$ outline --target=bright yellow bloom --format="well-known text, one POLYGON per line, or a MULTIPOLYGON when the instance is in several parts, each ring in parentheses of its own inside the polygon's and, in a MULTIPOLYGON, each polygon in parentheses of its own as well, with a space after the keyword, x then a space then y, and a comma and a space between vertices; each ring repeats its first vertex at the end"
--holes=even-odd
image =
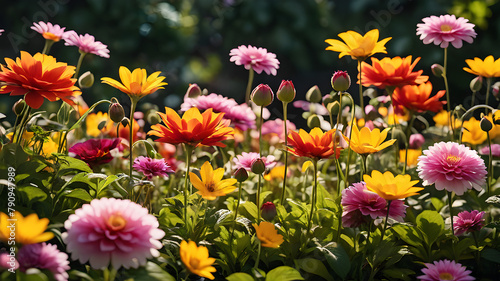
POLYGON ((90 113, 87 117, 85 123, 86 121, 86 129, 87 135, 93 137, 97 137, 103 132, 108 131, 105 129, 109 127, 106 126, 101 130, 98 129, 99 124, 104 121, 108 121, 108 114, 105 112, 98 112, 96 113, 90 113))
POLYGON ((199 276, 207 278, 211 280, 215 279, 211 272, 216 272, 216 268, 212 266, 216 259, 209 257, 209 252, 207 248, 203 246, 197 246, 195 242, 191 241, 187 242, 183 240, 180 245, 180 256, 182 261, 186 267, 190 272, 199 276))
MULTIPOLYGON (((419 156, 422 155, 422 150, 420 149, 408 149, 408 159, 407 163, 408 167, 414 167, 417 165, 419 156)), ((400 157, 399 158, 399 162, 404 163, 405 161, 405 149, 401 149, 399 152, 400 157)))
POLYGON ((45 218, 39 219, 38 215, 34 213, 25 217, 20 213, 16 211, 13 217, 9 217, 6 213, 0 213, 0 241, 8 242, 10 238, 14 235, 11 231, 14 230, 16 243, 19 243, 24 245, 44 242, 53 238, 54 234, 51 232, 45 232, 49 222, 49 219, 45 218), (8 228, 13 224, 15 224, 15 228, 8 228))
POLYGON ((374 153, 382 150, 392 145, 396 140, 396 139, 385 141, 388 132, 391 128, 387 128, 381 131, 376 127, 372 132, 368 127, 364 127, 359 130, 355 123, 352 130, 352 134, 350 146, 352 150, 361 155, 374 153))
MULTIPOLYGON (((445 110, 443 110, 439 112, 433 117, 434 122, 436 123, 436 127, 443 127, 448 126, 449 128, 449 113, 445 110)), ((460 120, 454 116, 452 116, 452 123, 454 127, 454 129, 461 127, 461 123, 462 124, 460 120)))
POLYGON ((219 168, 213 171, 213 168, 207 160, 202 166, 200 170, 201 179, 194 173, 190 171, 190 179, 192 184, 198 191, 197 193, 201 195, 204 199, 211 200, 215 200, 219 196, 223 196, 234 191, 237 188, 233 185, 238 181, 233 178, 222 180, 224 173, 224 168, 219 168))
POLYGON ((354 31, 348 31, 343 33, 337 34, 344 42, 334 39, 328 39, 324 41, 332 46, 327 47, 326 50, 332 50, 330 51, 340 52, 339 59, 346 55, 350 55, 352 59, 362 61, 376 53, 387 53, 385 45, 391 38, 391 37, 386 38, 378 42, 379 36, 379 29, 374 29, 367 32, 364 36, 354 31))
POLYGON ((283 236, 279 234, 278 234, 277 230, 273 224, 269 222, 263 221, 258 225, 254 223, 255 224, 252 224, 256 231, 257 238, 261 241, 261 246, 265 247, 274 248, 278 248, 284 241, 283 236))
POLYGON ((285 166, 276 166, 269 171, 269 173, 265 174, 263 178, 267 181, 272 181, 270 180, 276 179, 283 180, 284 178, 285 166))
POLYGON ((381 197, 387 200, 394 200, 403 199, 407 197, 420 194, 416 192, 423 190, 423 187, 413 187, 419 180, 411 181, 411 175, 397 175, 395 178, 392 173, 388 171, 383 174, 375 169, 370 176, 366 174, 363 176, 363 180, 365 181, 367 189, 378 194, 381 197))
POLYGON ((152 93, 159 89, 165 89, 161 86, 167 85, 167 83, 162 81, 166 78, 158 75, 162 72, 158 71, 148 76, 145 69, 137 68, 131 72, 127 67, 121 66, 119 70, 119 74, 121 81, 121 83, 114 79, 107 77, 101 79, 102 83, 106 83, 113 87, 114 87, 130 96, 130 97, 136 101, 143 97, 152 93))
POLYGON ((469 59, 465 60, 469 67, 469 68, 465 67, 462 69, 475 75, 484 77, 488 78, 495 77, 500 77, 500 59, 494 60, 493 56, 491 55, 484 59, 484 61, 476 57, 475 56, 474 60, 469 59))
POLYGON ((462 142, 464 142, 468 143, 472 145, 476 145, 484 143, 487 139, 487 133, 483 131, 480 127, 480 121, 475 119, 476 118, 472 117, 471 118, 463 123, 463 129, 464 127, 462 138, 462 142))

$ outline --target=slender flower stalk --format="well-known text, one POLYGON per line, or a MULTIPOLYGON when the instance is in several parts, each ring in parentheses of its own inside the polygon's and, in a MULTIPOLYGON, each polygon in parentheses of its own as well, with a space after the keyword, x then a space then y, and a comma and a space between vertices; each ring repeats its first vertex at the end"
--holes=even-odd
POLYGON ((79 52, 80 54, 77 64, 74 76, 74 78, 78 78, 78 76, 83 60, 87 53, 80 51, 79 52))
POLYGON ((245 101, 249 106, 250 104, 250 98, 252 87, 253 82, 254 78, 254 72, 253 68, 250 68, 249 71, 249 76, 247 84, 245 97, 245 101))
MULTIPOLYGON (((288 139, 286 136, 284 142, 285 149, 284 152, 284 167, 285 165, 284 171, 284 175, 282 188, 281 203, 283 205, 285 201, 286 187, 287 178, 288 158, 288 150, 286 150, 286 148, 288 144, 288 139)), ((287 135, 287 105, 288 103, 283 102, 283 107, 284 121, 283 123, 285 136, 287 135)))
POLYGON ((451 191, 449 191, 447 192, 448 196, 448 203, 450 215, 451 227, 451 232, 453 236, 455 235, 454 230, 453 214, 452 203, 452 195, 453 195, 451 191))
POLYGON ((188 144, 184 144, 184 148, 186 155, 186 170, 184 184, 184 218, 186 229, 188 226, 187 207, 189 194, 188 191, 188 177, 190 169, 191 161, 191 156, 194 148, 190 145, 188 144))
POLYGON ((390 211, 391 201, 393 200, 387 200, 387 211, 384 224, 381 235, 381 241, 380 239, 381 244, 384 238, 385 232, 387 228, 388 220, 390 211))
POLYGON ((358 59, 359 77, 359 90, 360 106, 360 108, 361 106, 363 117, 365 113, 364 108, 363 92, 362 77, 362 61, 359 61, 358 59))
POLYGON ((313 218, 316 204, 317 196, 317 174, 318 170, 317 165, 318 160, 313 158, 312 160, 314 169, 313 172, 313 186, 311 198, 311 209, 308 221, 307 232, 306 231, 307 235, 310 232, 312 225, 313 218))

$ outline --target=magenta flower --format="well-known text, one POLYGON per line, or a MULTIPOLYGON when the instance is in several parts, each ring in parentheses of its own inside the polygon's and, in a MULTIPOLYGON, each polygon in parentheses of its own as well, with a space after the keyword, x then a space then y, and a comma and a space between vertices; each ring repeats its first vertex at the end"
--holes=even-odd
MULTIPOLYGON (((243 151, 241 155, 237 155, 236 158, 232 158, 235 165, 233 168, 236 170, 240 168, 243 168, 248 171, 251 171, 251 167, 253 162, 257 159, 259 158, 259 153, 255 152, 249 152, 251 153, 244 152, 243 151)), ((270 155, 269 155, 265 157, 260 157, 263 162, 264 162, 266 170, 272 168, 276 165, 275 158, 274 156, 270 155)))
POLYGON ((12 268, 15 270, 17 270, 19 268, 19 264, 14 253, 14 256, 9 256, 9 253, 5 252, 0 252, 0 269, 8 269, 12 268))
POLYGON ((61 28, 58 24, 54 25, 50 22, 46 23, 42 21, 41 21, 37 23, 33 23, 33 26, 31 26, 31 29, 34 30, 42 35, 45 39, 54 41, 56 42, 65 37, 65 27, 61 28))
MULTIPOLYGON (((370 221, 370 219, 375 219, 378 217, 385 217, 387 213, 387 201, 375 193, 368 190, 364 182, 358 182, 360 183, 355 183, 347 189, 342 190, 342 196, 341 203, 343 207, 342 222, 345 227, 357 227, 370 221)), ((402 222, 405 216, 407 206, 405 205, 403 200, 392 200, 390 205, 389 216, 394 219, 402 222)))
POLYGON ((470 232, 479 231, 484 225, 484 221, 483 217, 485 213, 484 211, 480 212, 476 210, 470 212, 466 211, 459 212, 458 215, 453 217, 454 227, 454 232, 457 236, 462 234, 466 232, 470 232))
POLYGON ((165 159, 155 159, 142 156, 138 156, 134 161, 133 168, 142 173, 146 176, 149 181, 155 176, 161 176, 165 177, 169 175, 167 174, 175 172, 171 168, 167 163, 165 159))
POLYGON ((259 74, 264 70, 268 75, 271 74, 275 76, 279 67, 280 62, 276 59, 276 55, 273 53, 267 52, 267 49, 263 48, 259 48, 248 45, 249 47, 242 45, 237 48, 232 49, 229 55, 231 56, 230 61, 235 63, 237 65, 244 65, 245 69, 249 70, 252 69, 259 74))
POLYGON ((462 144, 451 142, 439 142, 430 147, 422 153, 424 154, 418 158, 417 170, 424 186, 434 184, 437 190, 446 190, 450 192, 454 191, 457 195, 461 195, 469 189, 474 188, 479 192, 486 183, 485 178, 487 174, 486 167, 483 159, 481 159, 475 150, 471 150, 462 144))
POLYGON ((67 272, 70 268, 67 254, 58 250, 56 245, 41 243, 31 244, 22 246, 18 253, 18 259, 21 271, 24 272, 30 268, 45 269, 50 271, 53 275, 55 280, 60 281, 64 281, 68 280, 69 276, 67 272))
POLYGON ((87 163, 90 167, 94 167, 102 164, 109 163, 113 158, 111 151, 118 148, 121 141, 118 137, 114 139, 91 139, 81 143, 77 143, 67 150, 73 157, 81 160, 87 163))
POLYGON ((435 260, 433 264, 429 263, 424 263, 427 268, 423 268, 422 271, 423 275, 417 277, 418 279, 426 281, 440 281, 444 280, 463 281, 471 281, 476 279, 470 275, 471 271, 467 270, 465 266, 463 266, 459 263, 445 259, 445 260, 436 261, 435 260))
POLYGON ((87 34, 83 35, 79 35, 74 31, 67 31, 63 39, 65 40, 65 46, 77 46, 82 53, 89 53, 97 55, 106 58, 110 58, 109 51, 106 44, 105 45, 99 41, 95 41, 94 36, 87 34))
POLYGON ((432 16, 422 19, 423 23, 417 24, 417 35, 419 35, 424 44, 434 43, 436 45, 440 45, 441 48, 447 48, 450 42, 457 49, 462 47, 464 41, 472 43, 477 34, 474 30, 474 24, 468 22, 468 20, 462 17, 457 19, 454 15, 441 15, 440 17, 432 16))
POLYGON ((423 135, 418 133, 416 134, 411 134, 409 140, 409 148, 414 149, 420 149, 423 145, 425 143, 425 139, 423 135))
POLYGON ((185 95, 183 104, 181 104, 181 111, 186 111, 192 107, 197 107, 201 112, 210 108, 216 113, 225 113, 223 118, 231 121, 231 126, 244 131, 255 128, 256 115, 247 104, 239 104, 233 99, 212 93, 205 96, 199 96, 195 98, 189 98, 187 94, 185 95))
POLYGON ((287 121, 287 133, 284 132, 283 120, 279 119, 274 119, 276 120, 270 120, 263 123, 262 126, 261 131, 262 129, 262 135, 265 136, 263 135, 273 134, 278 136, 280 140, 284 140, 286 136, 287 136, 289 131, 295 131, 296 129, 296 125, 288 120, 287 121))
MULTIPOLYGON (((496 157, 500 157, 500 144, 491 144, 491 148, 492 156, 496 157)), ((479 151, 480 154, 485 155, 489 155, 490 147, 488 146, 484 146, 486 147, 482 147, 479 151)))
POLYGON ((67 244, 67 249, 73 260, 79 260, 82 264, 89 261, 92 268, 97 269, 105 268, 111 263, 114 269, 125 268, 134 268, 145 265, 148 258, 160 256, 158 250, 163 246, 159 240, 166 234, 159 228, 159 223, 153 215, 149 214, 147 209, 129 200, 122 200, 114 198, 93 199, 89 204, 85 204, 65 221, 64 226, 68 232, 62 234, 63 241, 67 244))

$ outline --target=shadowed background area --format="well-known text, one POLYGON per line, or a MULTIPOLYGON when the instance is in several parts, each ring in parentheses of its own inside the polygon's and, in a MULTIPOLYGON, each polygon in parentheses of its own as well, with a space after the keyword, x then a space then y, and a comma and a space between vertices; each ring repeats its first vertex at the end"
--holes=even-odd
MULTIPOLYGON (((448 72, 452 105, 470 103, 469 81, 475 77, 461 69, 466 66, 465 59, 477 57, 483 59, 490 54, 498 58, 500 18, 496 16, 500 11, 497 0, 475 1, 394 0, 384 1, 355 0, 351 1, 301 0, 280 1, 276 0, 197 0, 175 1, 141 0, 128 1, 104 0, 71 1, 67 0, 40 0, 35 2, 15 1, 2 5, 0 28, 6 30, 0 38, 0 57, 16 58, 22 49, 33 54, 42 50, 44 45, 44 37, 29 28, 33 22, 44 21, 60 25, 81 34, 89 33, 109 47, 110 59, 90 55, 86 56, 80 73, 91 70, 97 80, 92 88, 83 90, 82 97, 90 104, 102 98, 117 97, 124 105, 128 105, 128 97, 111 87, 100 83, 100 78, 105 76, 117 79, 119 66, 147 68, 148 73, 160 70, 169 86, 144 99, 143 103, 152 103, 161 108, 165 105, 178 109, 189 83, 196 83, 211 92, 234 98, 239 102, 243 102, 249 71, 228 61, 230 50, 240 45, 251 45, 264 48, 276 54, 281 63, 275 78, 264 73, 255 75, 254 86, 266 82, 275 92, 283 79, 292 80, 297 90, 297 100, 302 100, 310 86, 318 85, 323 94, 331 92, 330 77, 335 70, 347 70, 353 80, 350 91, 357 100, 356 63, 350 57, 338 58, 338 53, 326 51, 325 39, 338 39, 338 34, 351 29, 362 34, 374 28, 380 29, 380 38, 393 37, 386 45, 388 54, 376 54, 376 58, 400 56, 422 57, 415 70, 423 69, 434 85, 434 93, 445 88, 441 79, 431 76, 430 67, 433 63, 443 63, 443 49, 434 45, 424 45, 416 35, 416 25, 425 17, 450 13, 467 18, 476 25, 475 29, 478 34, 473 44, 466 43, 461 49, 449 48, 448 72)), ((78 58, 78 48, 65 46, 62 41, 52 47, 50 54, 63 61, 76 66, 78 58)), ((10 112, 10 108, 17 99, 3 95, 0 112, 10 112)), ((270 109, 275 117, 281 117, 281 104, 275 101, 270 109)), ((301 110, 292 111, 290 118, 300 117, 301 110)))

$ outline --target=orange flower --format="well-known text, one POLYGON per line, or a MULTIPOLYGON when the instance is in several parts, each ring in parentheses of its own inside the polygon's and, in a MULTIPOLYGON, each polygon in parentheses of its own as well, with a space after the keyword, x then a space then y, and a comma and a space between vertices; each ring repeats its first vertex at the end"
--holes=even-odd
POLYGON ((430 97, 432 90, 432 86, 431 82, 427 82, 419 85, 407 85, 400 88, 396 88, 392 96, 393 102, 395 106, 402 106, 409 110, 420 112, 428 111, 437 112, 443 109, 443 104, 446 104, 446 101, 439 101, 440 98, 445 95, 446 91, 445 90, 439 91, 436 95, 431 98, 430 97))
POLYGON ((159 124, 151 126, 152 130, 147 134, 161 137, 155 141, 173 144, 185 143, 193 146, 201 145, 226 147, 221 141, 233 138, 234 129, 229 126, 231 120, 222 120, 224 113, 213 113, 212 109, 208 109, 202 113, 195 107, 189 109, 183 114, 182 119, 173 109, 166 107, 166 114, 158 112, 166 126, 159 124))
POLYGON ((364 127, 359 130, 355 123, 352 129, 352 134, 350 146, 352 150, 361 155, 369 154, 377 152, 382 150, 392 145, 396 140, 396 139, 385 141, 388 132, 391 128, 385 128, 382 132, 377 128, 371 131, 368 127, 364 127))
MULTIPOLYGON (((125 125, 124 127, 121 123, 118 130, 118 136, 117 133, 117 125, 119 125, 111 121, 109 121, 104 129, 104 131, 108 136, 112 138, 116 138, 117 137, 122 138, 128 141, 130 138, 130 131, 129 124, 125 125)), ((144 139, 145 138, 144 133, 141 129, 141 128, 136 119, 134 119, 133 124, 133 140, 131 141, 135 142, 140 139, 144 139)))
POLYGON ((119 70, 119 75, 122 83, 121 83, 114 79, 107 77, 101 79, 102 82, 114 87, 130 96, 130 98, 137 101, 143 97, 152 93, 159 89, 163 89, 162 85, 163 86, 168 84, 165 82, 161 82, 166 78, 158 75, 162 72, 158 71, 148 76, 145 69, 135 68, 132 73, 127 67, 121 66, 119 70))
POLYGON ((0 94, 10 93, 11 96, 21 95, 25 95, 25 101, 30 108, 38 109, 43 103, 45 98, 51 101, 56 101, 60 99, 72 105, 75 103, 72 100, 73 96, 80 95, 79 88, 75 86, 76 79, 71 78, 75 72, 75 66, 69 66, 65 63, 57 62, 54 57, 38 53, 33 56, 26 52, 21 51, 21 57, 14 60, 5 57, 7 66, 1 65, 0 82, 4 82, 0 89, 0 94))
MULTIPOLYGON (((423 83, 428 80, 428 76, 421 75, 423 71, 411 72, 420 59, 420 56, 411 64, 412 58, 411 55, 405 58, 398 57, 390 58, 386 57, 381 60, 375 58, 371 58, 372 62, 372 66, 362 61, 361 68, 362 66, 362 82, 364 86, 375 86, 381 89, 385 89, 387 87, 401 87, 407 85, 415 85, 423 83)), ((359 80, 359 73, 358 78, 359 80)))
POLYGON ((278 248, 284 241, 283 236, 279 234, 274 224, 266 221, 262 221, 264 222, 261 222, 257 225, 256 223, 252 224, 256 231, 256 235, 259 240, 260 240, 262 247, 274 248, 278 248))
POLYGON ((335 142, 337 143, 336 151, 334 151, 333 142, 333 138, 337 130, 333 129, 325 133, 319 128, 315 127, 308 133, 301 128, 298 133, 294 131, 290 131, 288 135, 288 145, 287 150, 293 154, 300 157, 307 157, 315 159, 321 159, 329 157, 335 153, 337 158, 340 156, 340 149, 341 149, 338 145, 340 141, 335 142))

